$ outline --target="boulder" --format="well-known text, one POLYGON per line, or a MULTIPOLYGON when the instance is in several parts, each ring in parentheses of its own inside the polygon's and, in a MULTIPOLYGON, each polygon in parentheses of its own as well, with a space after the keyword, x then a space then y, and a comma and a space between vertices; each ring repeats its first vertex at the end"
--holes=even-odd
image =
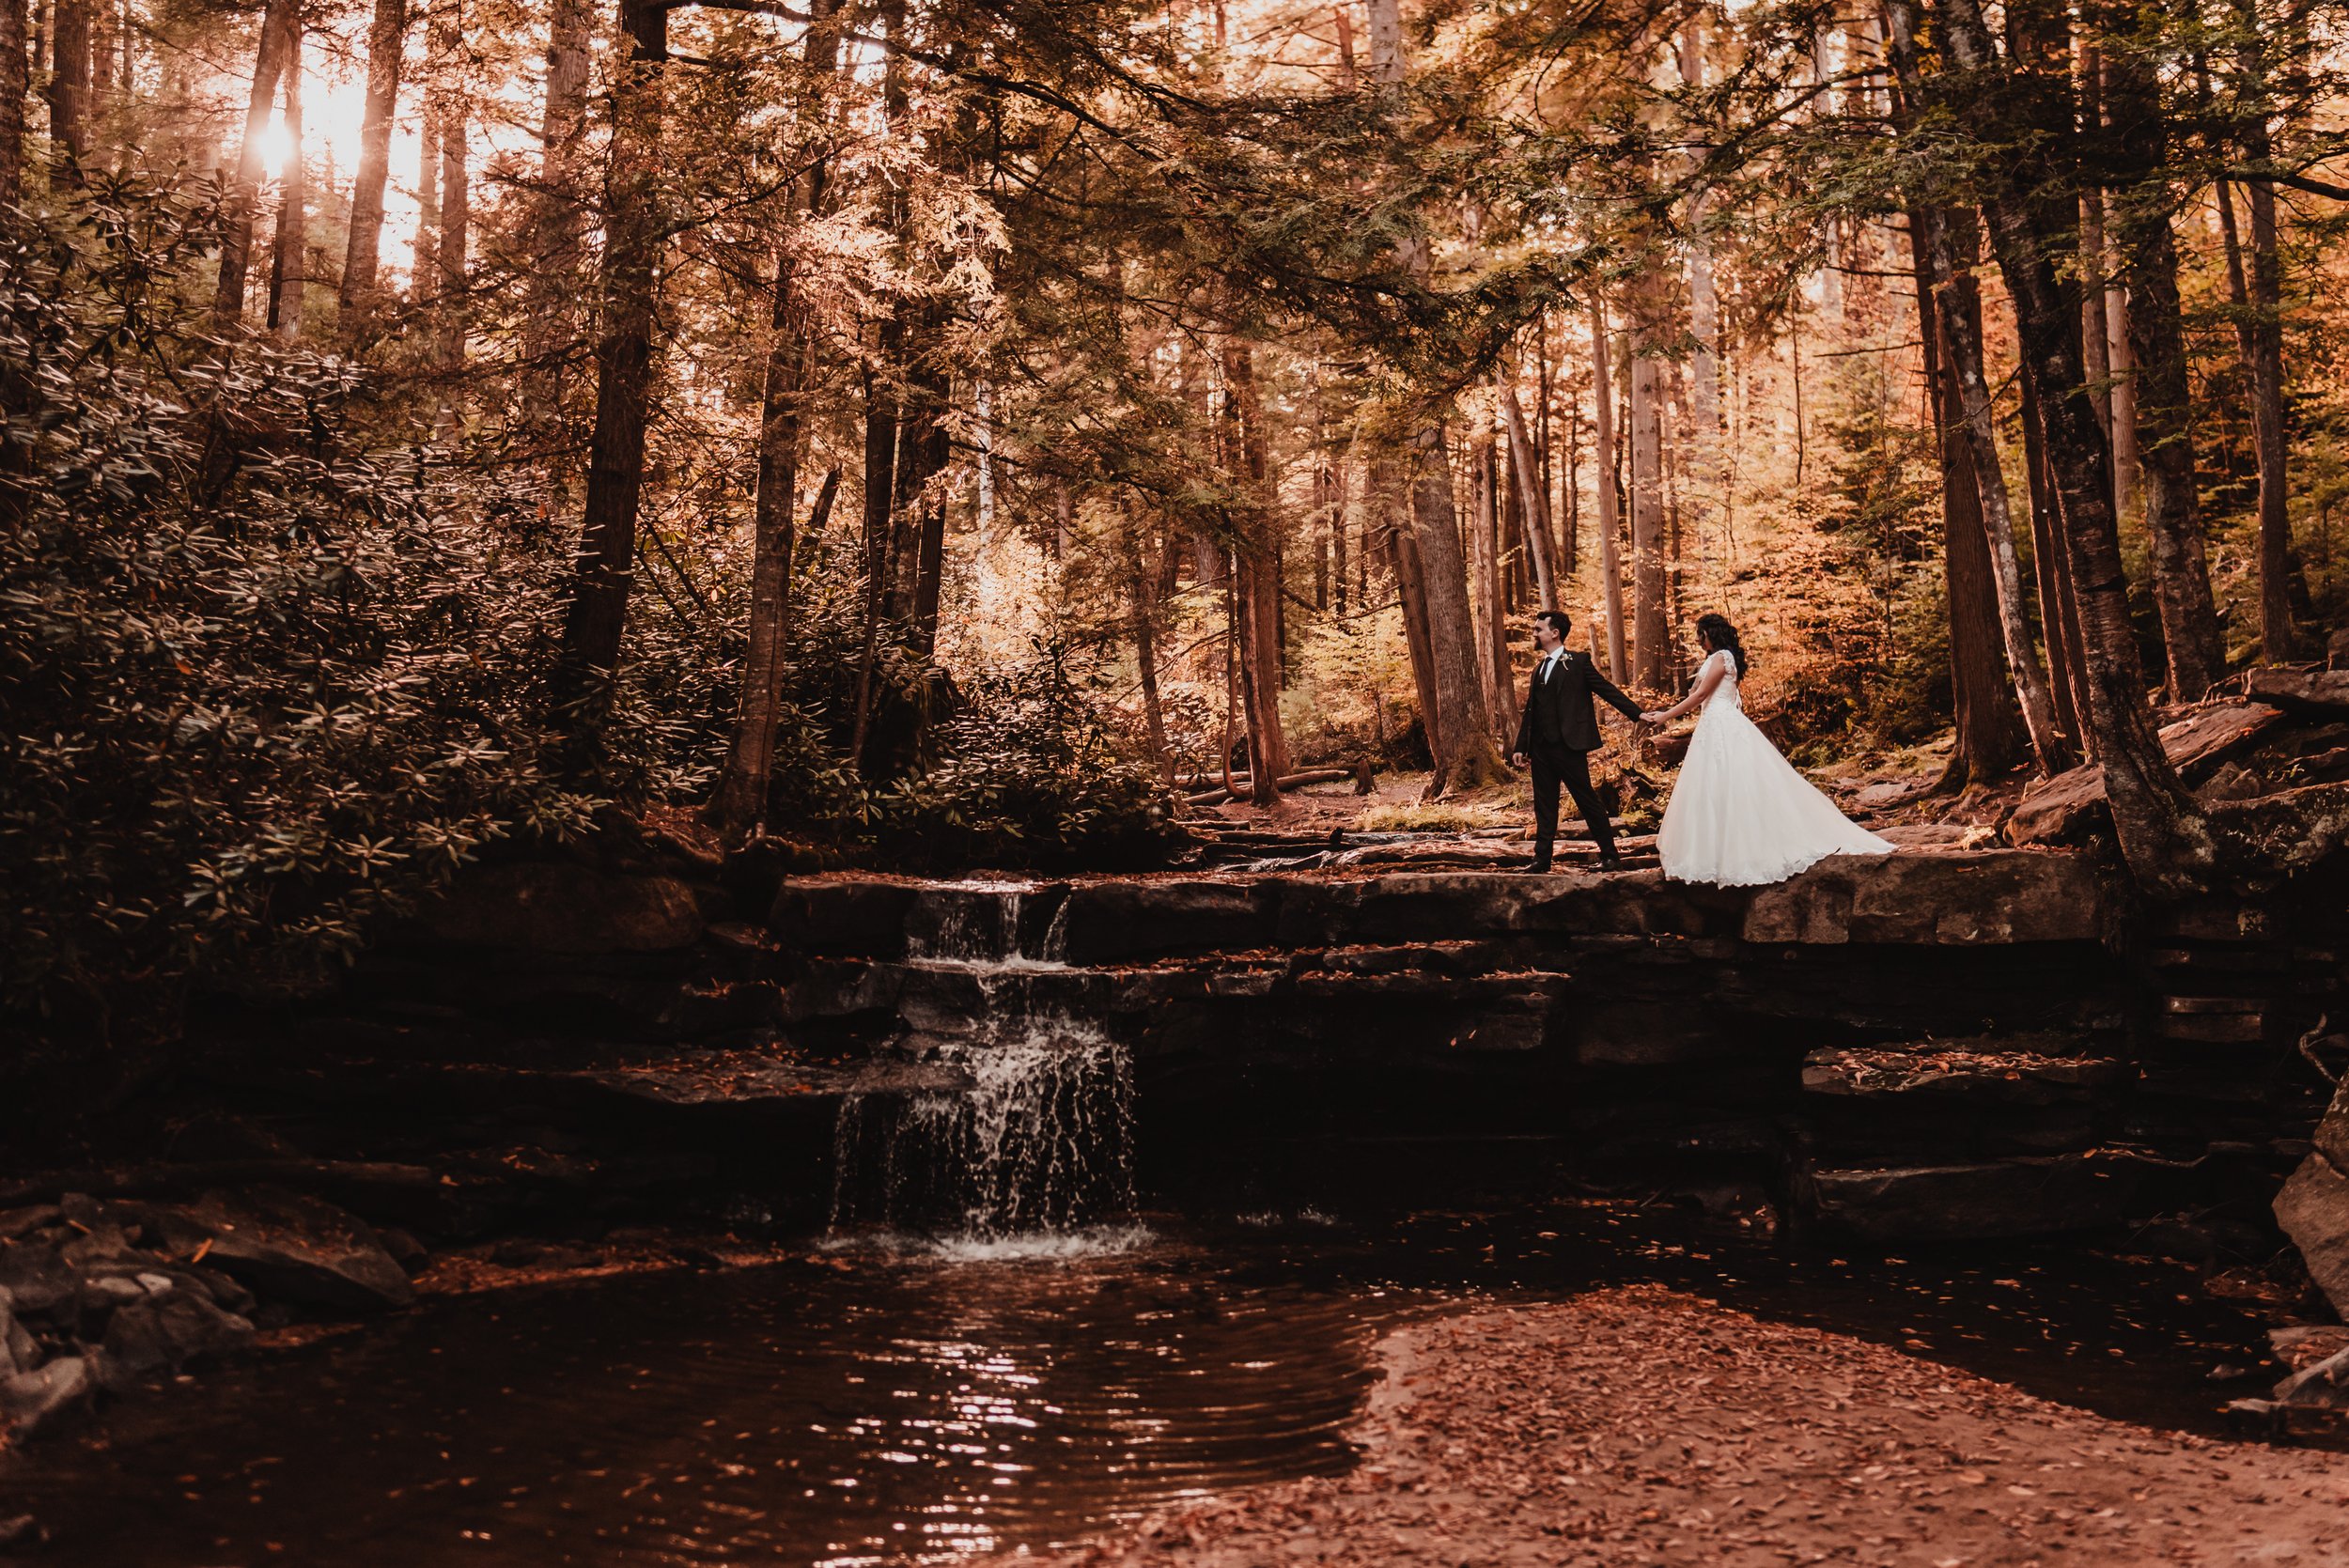
MULTIPOLYGON (((2311 1278, 2338 1311, 2349 1315, 2349 1178, 2320 1152, 2308 1155, 2274 1199, 2273 1206, 2279 1224, 2299 1251, 2311 1278)), ((2338 1110, 2326 1119, 2328 1126, 2339 1119, 2338 1110)))
POLYGON ((2134 1161, 2093 1152, 2049 1157, 1879 1169, 1810 1170, 1799 1178, 1798 1188, 1812 1216, 1851 1234, 1874 1241, 1951 1240, 2030 1235, 2115 1224, 2124 1219, 2141 1183, 2142 1167, 2134 1161))
POLYGON ((215 1192, 178 1211, 210 1236, 201 1259, 260 1294, 342 1311, 369 1312, 406 1305, 413 1299, 413 1285, 370 1227, 342 1209, 315 1198, 273 1188, 256 1188, 233 1194, 215 1192))
POLYGON ((1771 944, 1893 943, 1958 946, 2055 941, 2093 942, 2103 935, 2103 891, 2093 861, 2077 855, 1978 850, 1830 857, 1789 880, 1757 891, 1747 907, 1742 933, 1746 941, 1771 944))
POLYGON ((0 1243, 0 1286, 8 1289, 18 1311, 28 1313, 44 1313, 77 1297, 81 1283, 80 1273, 65 1261, 55 1245, 38 1239, 0 1243))
POLYGON ((99 1374, 104 1385, 116 1390, 159 1372, 175 1372, 192 1360, 235 1353, 250 1344, 255 1331, 249 1319, 222 1311, 202 1293, 176 1288, 168 1278, 152 1277, 147 1296, 118 1308, 108 1320, 99 1374))
POLYGON ((2349 717, 2349 667, 2319 671, 2282 667, 2262 666, 2248 671, 2245 687, 2248 696, 2288 711, 2337 719, 2349 717))
POLYGON ((703 920, 691 889, 674 877, 612 874, 567 862, 517 862, 471 871, 420 918, 423 930, 439 940, 468 945, 553 954, 599 954, 668 951, 691 946, 702 934, 703 920))
POLYGON ((57 1422, 87 1404, 95 1389, 95 1379, 86 1358, 64 1356, 36 1370, 0 1379, 0 1416, 19 1433, 29 1436, 57 1422))
POLYGON ((0 1211, 0 1241, 13 1240, 55 1222, 61 1219, 61 1211, 56 1204, 43 1203, 0 1211))
MULTIPOLYGON (((2028 791, 2007 824, 2007 838, 2017 846, 2077 844, 2109 828, 2102 768, 2092 765, 2067 770, 2028 791)), ((2223 702, 2203 706, 2159 731, 2167 756, 2182 772, 2201 768, 2241 750, 2284 716, 2279 707, 2257 702, 2223 702)))

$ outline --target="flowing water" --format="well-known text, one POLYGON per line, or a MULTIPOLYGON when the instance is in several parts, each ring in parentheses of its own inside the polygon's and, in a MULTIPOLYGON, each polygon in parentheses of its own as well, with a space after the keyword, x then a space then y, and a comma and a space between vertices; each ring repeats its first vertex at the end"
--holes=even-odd
POLYGON ((118 1405, 98 1428, 0 1459, 0 1518, 31 1510, 54 1537, 47 1560, 94 1568, 209 1568, 264 1563, 385 1568, 902 1563, 1066 1541, 1181 1498, 1345 1468, 1354 1458, 1345 1433, 1374 1381, 1376 1338, 1412 1313, 1487 1300, 1554 1300, 1625 1281, 1662 1282, 1759 1313, 1865 1337, 2130 1421, 2217 1429, 2217 1409, 2260 1361, 2258 1319, 2201 1295, 2182 1268, 2055 1245, 1836 1255, 1770 1248, 1677 1215, 1621 1203, 1532 1201, 1503 1211, 1339 1222, 1307 1212, 1219 1220, 1136 1213, 1132 1062, 1123 1046, 1046 1004, 1066 933, 1007 884, 929 889, 917 908, 909 963, 977 986, 986 1005, 879 1058, 839 1112, 832 1236, 797 1259, 750 1269, 633 1275, 431 1300, 401 1317, 197 1377, 176 1395, 118 1405))

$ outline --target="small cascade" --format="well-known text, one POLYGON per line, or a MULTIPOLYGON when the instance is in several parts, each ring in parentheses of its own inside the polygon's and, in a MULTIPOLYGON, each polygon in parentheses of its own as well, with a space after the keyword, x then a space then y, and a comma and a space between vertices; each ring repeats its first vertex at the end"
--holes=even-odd
POLYGON ((833 1230, 878 1227, 970 1242, 1066 1233, 1131 1215, 1135 1202, 1132 1156, 1133 1071, 1128 1048, 1090 1028, 1064 1020, 1014 1018, 934 1046, 925 1071, 909 1080, 903 1070, 879 1067, 844 1099, 835 1126, 833 1230))
POLYGON ((1066 898, 1063 898, 1041 937, 1039 956, 1023 951, 1022 925, 1029 914, 1029 899, 1037 890, 1027 883, 964 881, 925 887, 913 906, 908 924, 908 962, 919 967, 961 969, 988 972, 1065 968, 1066 898))

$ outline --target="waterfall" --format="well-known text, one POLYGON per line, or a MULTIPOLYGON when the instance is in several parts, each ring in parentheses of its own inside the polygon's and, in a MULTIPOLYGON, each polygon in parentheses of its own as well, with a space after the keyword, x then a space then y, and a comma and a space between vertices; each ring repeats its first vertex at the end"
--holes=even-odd
POLYGON ((910 1089, 878 1079, 873 1089, 854 1089, 844 1100, 835 1125, 832 1223, 835 1230, 875 1226, 973 1240, 1060 1233, 1130 1215, 1135 1203, 1132 1160, 1133 1073, 1130 1051, 1093 1029, 1063 1020, 1025 1019, 934 1048, 935 1073, 910 1089))

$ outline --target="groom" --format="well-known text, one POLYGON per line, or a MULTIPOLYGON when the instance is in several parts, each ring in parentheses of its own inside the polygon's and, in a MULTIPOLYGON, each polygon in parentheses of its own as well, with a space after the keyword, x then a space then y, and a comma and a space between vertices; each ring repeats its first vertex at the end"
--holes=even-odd
POLYGON ((1602 744, 1593 697, 1602 697, 1636 722, 1642 720, 1641 710, 1594 667, 1589 658, 1564 647, 1571 623, 1564 612, 1545 609, 1534 617, 1534 638, 1542 658, 1533 672, 1512 760, 1517 766, 1532 765, 1537 847, 1529 872, 1542 874, 1551 869, 1561 784, 1570 792, 1597 846, 1601 871, 1620 870, 1610 822, 1591 784, 1587 755, 1602 744))

